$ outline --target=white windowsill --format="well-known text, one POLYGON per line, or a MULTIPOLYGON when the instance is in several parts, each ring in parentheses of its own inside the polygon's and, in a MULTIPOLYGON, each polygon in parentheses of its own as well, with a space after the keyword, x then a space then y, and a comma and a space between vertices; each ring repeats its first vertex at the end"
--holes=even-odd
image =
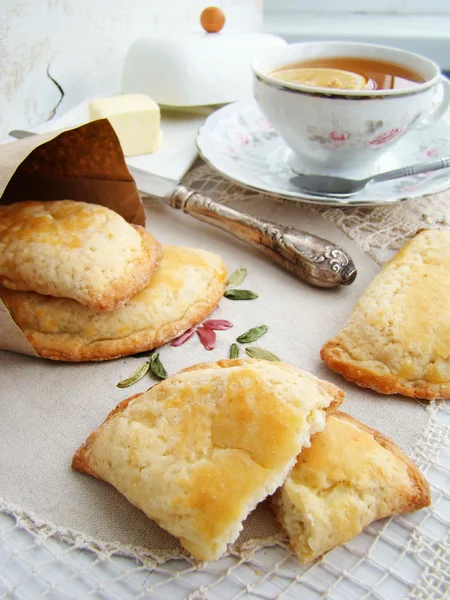
POLYGON ((266 11, 263 24, 264 31, 269 32, 284 38, 290 43, 301 41, 328 40, 336 40, 357 41, 395 46, 422 54, 437 62, 443 70, 450 71, 450 14, 434 15, 366 14, 322 14, 278 11, 274 12, 266 11))

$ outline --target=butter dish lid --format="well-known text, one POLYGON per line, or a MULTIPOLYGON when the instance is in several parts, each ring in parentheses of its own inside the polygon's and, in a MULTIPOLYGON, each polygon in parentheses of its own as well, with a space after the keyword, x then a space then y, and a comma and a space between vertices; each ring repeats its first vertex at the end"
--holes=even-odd
POLYGON ((122 76, 122 93, 141 93, 149 95, 159 104, 170 106, 202 106, 222 104, 252 97, 252 73, 250 65, 253 60, 281 46, 286 45, 285 41, 274 35, 259 33, 231 34, 220 33, 194 33, 190 34, 155 36, 139 39, 132 44, 127 53, 124 64, 122 76))

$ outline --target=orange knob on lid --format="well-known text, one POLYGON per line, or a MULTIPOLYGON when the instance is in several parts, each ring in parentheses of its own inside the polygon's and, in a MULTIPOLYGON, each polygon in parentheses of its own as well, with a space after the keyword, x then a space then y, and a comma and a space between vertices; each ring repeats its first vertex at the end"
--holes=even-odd
POLYGON ((225 14, 220 8, 216 7, 208 7, 203 10, 200 17, 200 21, 202 26, 206 32, 213 33, 219 32, 223 27, 225 23, 225 14))

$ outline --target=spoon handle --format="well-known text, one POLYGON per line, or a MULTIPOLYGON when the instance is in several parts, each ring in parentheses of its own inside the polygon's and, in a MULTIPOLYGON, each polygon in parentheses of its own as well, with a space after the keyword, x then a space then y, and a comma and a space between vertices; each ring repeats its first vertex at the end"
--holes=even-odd
POLYGON ((450 167, 450 157, 445 157, 434 161, 422 163, 390 171, 375 176, 370 180, 373 182, 378 182, 419 174, 438 170, 450 167))

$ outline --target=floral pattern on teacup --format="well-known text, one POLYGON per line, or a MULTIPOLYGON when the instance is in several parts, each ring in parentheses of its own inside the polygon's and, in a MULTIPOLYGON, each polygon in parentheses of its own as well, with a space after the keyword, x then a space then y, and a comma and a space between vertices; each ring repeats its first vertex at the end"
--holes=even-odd
POLYGON ((329 139, 336 141, 344 141, 348 139, 350 135, 349 133, 334 130, 328 135, 329 139))
POLYGON ((347 142, 352 136, 349 132, 337 129, 323 132, 314 126, 308 126, 307 128, 308 138, 310 141, 317 142, 322 146, 328 149, 332 150, 340 148, 342 144, 347 142))
POLYGON ((335 150, 345 145, 348 149, 362 144, 372 148, 376 148, 387 143, 392 142, 397 138, 405 133, 406 127, 402 124, 398 126, 390 128, 382 131, 384 124, 382 120, 373 121, 373 120, 366 121, 364 130, 355 131, 351 132, 337 128, 331 130, 322 131, 318 127, 312 126, 307 126, 308 138, 310 141, 317 142, 323 147, 330 150, 335 150))
MULTIPOLYGON (((330 202, 300 192, 290 181, 292 174, 290 163, 291 152, 253 102, 239 102, 220 109, 210 116, 200 131, 198 143, 201 154, 222 174, 239 183, 268 193, 325 205, 330 202)), ((346 205, 370 205, 397 202, 403 199, 436 193, 450 187, 450 168, 380 183, 364 190, 350 199, 341 202, 346 205)), ((444 120, 424 130, 413 130, 398 141, 398 145, 389 150, 387 155, 392 161, 391 169, 426 160, 433 160, 440 156, 450 155, 450 126, 444 120)), ((350 143, 355 132, 346 130, 338 120, 332 119, 325 131, 316 130, 310 134, 323 136, 327 143, 339 144, 350 143)), ((395 123, 377 120, 367 121, 363 127, 367 140, 373 139, 396 127, 407 127, 409 121, 406 117, 395 123)), ((378 145, 365 146, 377 151, 378 145)))
POLYGON ((366 122, 368 132, 371 133, 376 133, 379 129, 383 127, 383 122, 382 120, 372 121, 374 120, 370 120, 366 122))
POLYGON ((375 145, 379 146, 393 140, 399 136, 404 133, 404 129, 396 127, 388 131, 382 133, 377 136, 369 141, 369 145, 375 145))

